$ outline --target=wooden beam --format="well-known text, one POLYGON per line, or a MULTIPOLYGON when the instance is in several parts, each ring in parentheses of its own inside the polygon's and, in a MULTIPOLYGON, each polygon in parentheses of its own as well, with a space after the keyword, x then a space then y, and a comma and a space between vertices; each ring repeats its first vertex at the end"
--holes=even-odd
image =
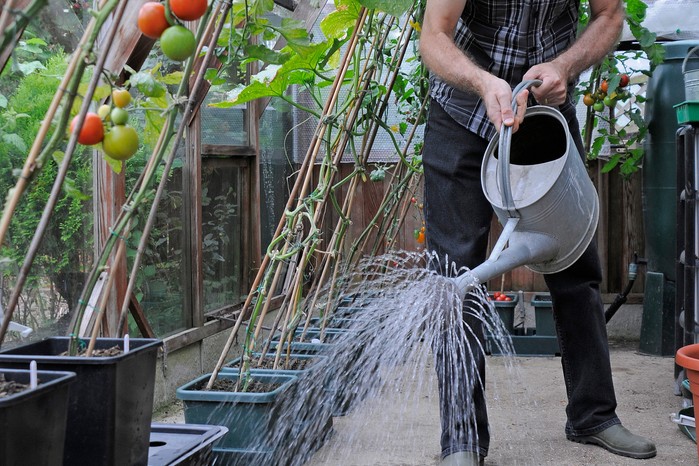
POLYGON ((144 338, 156 338, 155 334, 146 317, 136 297, 132 294, 130 298, 129 309, 141 333, 144 338))

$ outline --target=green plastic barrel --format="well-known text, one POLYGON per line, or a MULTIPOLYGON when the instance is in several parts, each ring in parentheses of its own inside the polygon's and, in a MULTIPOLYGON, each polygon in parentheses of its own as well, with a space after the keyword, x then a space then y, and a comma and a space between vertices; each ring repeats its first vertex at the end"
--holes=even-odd
MULTIPOLYGON (((682 63, 691 48, 699 45, 699 41, 692 40, 663 43, 665 54, 664 62, 657 66, 648 82, 644 117, 649 129, 649 135, 646 140, 642 174, 643 178, 643 189, 642 193, 645 237, 645 253, 648 260, 648 270, 663 274, 667 280, 675 281, 676 233, 676 205, 677 199, 676 184, 676 149, 675 134, 679 127, 674 106, 685 100, 682 63)), ((688 63, 695 67, 699 58, 691 58, 688 63)))

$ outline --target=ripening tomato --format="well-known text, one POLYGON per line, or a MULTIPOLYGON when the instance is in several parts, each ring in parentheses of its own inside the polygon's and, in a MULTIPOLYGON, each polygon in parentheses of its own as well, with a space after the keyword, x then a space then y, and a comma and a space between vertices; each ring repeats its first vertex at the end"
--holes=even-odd
POLYGON ((139 11, 137 22, 137 24, 142 33, 148 37, 154 39, 158 39, 162 34, 170 25, 167 20, 164 5, 158 2, 151 1, 143 4, 139 11))
POLYGON ((628 75, 627 74, 623 74, 620 76, 620 80, 619 87, 625 87, 630 83, 630 79, 628 75))
POLYGON ((599 87, 601 91, 605 93, 608 92, 608 84, 607 80, 604 80, 601 82, 599 87))
POLYGON ((585 94, 583 100, 584 105, 589 107, 593 105, 594 105, 595 101, 596 101, 592 94, 588 92, 588 93, 585 94))
POLYGON ((119 89, 114 89, 112 92, 112 100, 115 106, 119 108, 123 108, 127 106, 131 101, 131 95, 128 90, 121 88, 119 89))
MULTIPOLYGON (((102 121, 99 115, 93 112, 87 112, 84 122, 77 140, 80 144, 87 145, 93 145, 102 141, 104 137, 104 129, 102 121)), ((70 127, 71 134, 72 132, 73 134, 79 115, 76 115, 71 122, 70 127)))
POLYGON ((198 19, 204 15, 208 7, 207 0, 170 0, 170 8, 173 14, 182 20, 189 21, 198 19))
POLYGON ((425 234, 423 231, 419 231, 416 238, 416 241, 421 244, 425 242, 425 234))
POLYGON ((103 149, 106 155, 115 160, 126 160, 133 156, 137 151, 139 146, 139 140, 137 132, 133 127, 125 125, 114 125, 104 136, 103 145, 103 149))

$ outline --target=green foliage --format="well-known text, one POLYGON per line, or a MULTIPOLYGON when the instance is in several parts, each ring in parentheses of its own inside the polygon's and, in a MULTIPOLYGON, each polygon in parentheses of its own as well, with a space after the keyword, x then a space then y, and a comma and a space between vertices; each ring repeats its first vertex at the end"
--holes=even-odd
MULTIPOLYGON (((626 23, 638 43, 639 50, 619 51, 611 54, 600 64, 594 68, 588 80, 579 81, 576 91, 578 96, 588 95, 598 102, 605 102, 598 110, 589 105, 585 123, 582 132, 587 141, 587 158, 593 160, 599 158, 602 150, 607 145, 614 150, 602 167, 602 172, 609 172, 617 168, 622 176, 628 176, 636 172, 642 164, 643 154, 642 144, 648 133, 641 109, 645 99, 640 93, 640 84, 632 82, 628 87, 620 85, 623 75, 634 77, 642 74, 650 76, 655 67, 663 61, 664 50, 656 41, 656 35, 642 25, 645 18, 647 6, 642 0, 624 0, 626 12, 626 23), (637 66, 647 59, 648 68, 637 66), (609 87, 605 90, 600 89, 602 82, 609 87), (622 107, 617 102, 627 103, 622 107)), ((583 0, 580 7, 581 26, 584 27, 589 19, 589 3, 583 0)))
MULTIPOLYGON (((66 55, 58 54, 51 57, 41 69, 26 76, 20 83, 16 91, 8 100, 8 108, 0 114, 0 125, 4 130, 13 129, 12 138, 14 143, 0 145, 0 192, 9 193, 16 182, 16 177, 23 165, 29 148, 32 144, 66 68, 66 55)), ((81 149, 70 171, 68 187, 55 209, 53 221, 44 241, 45 253, 37 257, 35 275, 43 273, 53 277, 62 272, 84 270, 84 261, 91 248, 91 215, 85 215, 86 199, 83 193, 91 191, 91 159, 89 150, 81 149)), ((21 263, 53 184, 57 168, 53 161, 49 161, 37 175, 15 212, 8 242, 3 254, 11 258, 17 263, 21 263)), ((9 135, 6 131, 2 139, 9 135)))

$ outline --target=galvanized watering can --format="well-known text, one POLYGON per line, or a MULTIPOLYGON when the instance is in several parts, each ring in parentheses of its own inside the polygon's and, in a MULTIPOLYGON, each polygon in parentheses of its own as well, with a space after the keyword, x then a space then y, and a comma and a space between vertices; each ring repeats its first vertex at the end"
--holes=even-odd
MULTIPOLYGON (((491 140, 487 148, 481 170, 482 188, 504 229, 485 263, 454 279, 462 298, 472 289, 490 279, 523 265, 538 273, 555 273, 572 265, 585 251, 594 235, 599 217, 599 203, 596 191, 587 173, 579 153, 571 137, 566 120, 558 110, 543 106, 528 107, 518 131, 513 135, 510 127, 503 127, 499 137, 491 140)), ((527 81, 520 84, 513 92, 515 96, 523 88, 541 83, 536 81, 527 81)), ((513 97, 513 106, 516 111, 516 103, 513 97)))

